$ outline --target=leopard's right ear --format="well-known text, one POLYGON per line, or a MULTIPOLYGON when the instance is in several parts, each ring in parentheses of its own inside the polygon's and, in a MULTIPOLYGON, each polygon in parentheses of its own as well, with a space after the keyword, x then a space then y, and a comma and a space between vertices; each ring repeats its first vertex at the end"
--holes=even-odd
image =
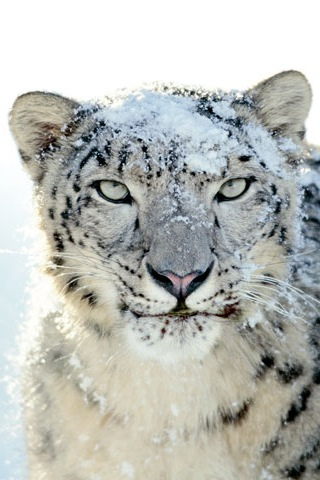
POLYGON ((20 151, 21 156, 31 176, 35 180, 40 180, 43 175, 45 167, 44 157, 44 153, 52 147, 58 146, 62 138, 66 131, 66 127, 69 123, 79 105, 74 101, 64 97, 55 94, 40 92, 31 92, 18 97, 13 106, 10 115, 10 123, 11 129, 20 151))

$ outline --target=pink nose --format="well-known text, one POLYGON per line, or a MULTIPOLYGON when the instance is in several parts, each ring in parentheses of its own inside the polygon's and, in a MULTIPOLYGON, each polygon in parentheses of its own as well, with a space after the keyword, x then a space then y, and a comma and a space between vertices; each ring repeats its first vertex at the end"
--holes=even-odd
POLYGON ((172 293, 177 297, 187 298, 188 293, 186 293, 190 290, 190 286, 192 282, 195 278, 199 276, 199 272, 192 272, 183 277, 181 277, 171 272, 162 272, 162 274, 170 280, 173 286, 172 287, 172 293))
POLYGON ((213 265, 212 262, 204 272, 199 270, 191 272, 185 276, 181 276, 168 270, 163 271, 159 272, 153 268, 150 264, 147 264, 148 271, 151 276, 156 283, 164 288, 168 291, 179 300, 185 300, 188 295, 189 295, 204 282, 209 275, 213 265))

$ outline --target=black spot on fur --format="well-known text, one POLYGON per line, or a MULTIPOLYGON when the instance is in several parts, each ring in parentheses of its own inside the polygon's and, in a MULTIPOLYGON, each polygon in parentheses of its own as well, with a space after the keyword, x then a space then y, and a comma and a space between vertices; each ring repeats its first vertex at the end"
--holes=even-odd
POLYGON ((311 396, 311 390, 307 387, 305 387, 301 392, 298 397, 297 401, 292 404, 287 414, 285 420, 284 418, 283 423, 284 427, 287 423, 290 423, 294 421, 302 412, 306 410, 309 397, 311 396))
POLYGON ((104 146, 104 151, 105 153, 109 158, 112 154, 112 145, 111 141, 108 140, 106 144, 104 146))
POLYGON ((275 363, 273 355, 265 354, 261 359, 257 369, 256 376, 259 380, 260 379, 264 376, 267 371, 273 368, 275 363))
POLYGON ((65 210, 60 213, 62 214, 60 214, 63 219, 68 220, 69 218, 69 211, 70 210, 66 209, 65 210))
POLYGON ((270 184, 270 188, 273 195, 276 195, 277 193, 277 188, 275 184, 270 184))
POLYGON ((74 244, 75 242, 71 234, 71 232, 68 237, 69 242, 70 242, 74 244))
POLYGON ((76 290, 78 288, 79 284, 78 279, 75 277, 73 277, 68 281, 67 286, 67 292, 71 292, 76 290))
POLYGON ((99 120, 96 125, 93 129, 94 134, 99 134, 105 130, 106 129, 106 125, 105 121, 101 120, 99 120))
POLYGON ((297 479, 301 478, 302 474, 304 473, 306 469, 305 465, 301 464, 291 467, 286 469, 284 472, 285 477, 293 479, 297 479))
MULTIPOLYGON (((87 207, 88 207, 88 206, 91 202, 92 201, 92 197, 90 195, 86 195, 81 198, 81 200, 82 206, 87 207)), ((79 206, 77 212, 78 210, 79 215, 81 215, 81 210, 79 206)))
POLYGON ((102 153, 98 151, 95 157, 96 160, 98 164, 98 166, 102 167, 106 166, 106 159, 102 154, 102 153))
POLYGON ((212 434, 214 431, 216 427, 216 424, 215 419, 209 416, 208 415, 205 419, 201 418, 200 421, 200 428, 206 432, 212 434))
POLYGON ((136 219, 134 226, 134 231, 137 231, 140 227, 139 219, 136 219))
POLYGON ((300 363, 290 364, 286 363, 282 368, 277 369, 277 373, 279 378, 282 383, 287 384, 291 383, 301 376, 302 375, 304 370, 302 365, 300 363))
POLYGON ((121 172, 122 172, 128 160, 129 156, 128 146, 123 146, 120 150, 118 156, 119 160, 118 171, 121 172))
POLYGON ((286 237, 287 231, 286 227, 281 227, 279 234, 279 244, 281 245, 286 241, 287 235, 286 237))
POLYGON ((103 327, 103 326, 97 323, 93 323, 91 322, 93 321, 89 320, 85 322, 85 326, 94 333, 97 337, 101 339, 105 337, 109 337, 111 332, 103 327))
POLYGON ((98 147, 93 147, 89 152, 81 161, 79 166, 80 170, 84 168, 84 167, 88 162, 91 158, 96 158, 100 153, 97 148, 98 147))
POLYGON ((318 385, 320 384, 320 367, 318 368, 316 368, 313 375, 313 382, 318 385))
POLYGON ((81 138, 82 143, 87 144, 88 144, 93 140, 94 136, 92 132, 89 132, 89 133, 82 135, 81 138))
POLYGON ((253 158, 249 155, 243 155, 239 157, 238 156, 238 160, 242 162, 247 162, 251 160, 253 158))
POLYGON ((303 454, 299 457, 301 462, 305 461, 318 457, 320 446, 320 432, 319 430, 318 437, 319 438, 314 438, 313 440, 308 442, 307 447, 303 454))
POLYGON ((35 453, 39 456, 44 456, 47 460, 52 461, 56 459, 56 452, 53 438, 52 434, 50 430, 44 429, 40 429, 42 430, 38 431, 39 437, 39 441, 37 444, 35 453))
POLYGON ((52 189, 51 194, 52 198, 56 198, 57 190, 57 186, 53 186, 52 189))
POLYGON ((227 411, 222 412, 221 415, 222 424, 227 425, 229 424, 238 425, 244 421, 248 414, 250 407, 252 403, 249 399, 243 403, 243 404, 238 410, 234 411, 231 409, 227 411))
POLYGON ((54 265, 61 266, 65 264, 65 263, 64 259, 58 256, 53 256, 51 259, 51 261, 54 265))
POLYGON ((64 250, 64 246, 63 239, 61 234, 57 232, 54 232, 53 234, 53 238, 55 242, 56 249, 59 251, 63 251, 64 250))
POLYGON ((68 195, 66 198, 66 205, 68 209, 72 209, 72 201, 70 197, 68 195))
POLYGON ((146 160, 150 158, 149 152, 148 149, 148 145, 146 145, 143 141, 142 139, 141 142, 142 144, 141 149, 144 155, 144 159, 146 159, 146 160))
POLYGON ((89 292, 88 294, 83 295, 81 299, 84 300, 86 300, 90 306, 93 306, 97 304, 98 303, 98 299, 97 295, 93 292, 89 292))
POLYGON ((282 205, 282 201, 281 199, 277 199, 276 204, 274 211, 274 214, 278 215, 281 211, 282 205))
POLYGON ((278 224, 275 224, 270 232, 269 231, 268 238, 272 238, 274 235, 276 231, 279 226, 278 224))
POLYGON ((50 219, 54 220, 54 210, 53 208, 49 208, 48 211, 48 212, 50 219))
POLYGON ((169 172, 170 171, 172 171, 172 168, 176 167, 178 163, 179 157, 179 152, 178 154, 179 148, 179 146, 175 144, 176 143, 172 141, 171 143, 170 141, 170 147, 168 151, 167 163, 169 172))
POLYGON ((266 456, 267 455, 275 451, 278 446, 280 445, 280 441, 278 437, 276 437, 266 444, 265 445, 263 448, 263 452, 266 456))

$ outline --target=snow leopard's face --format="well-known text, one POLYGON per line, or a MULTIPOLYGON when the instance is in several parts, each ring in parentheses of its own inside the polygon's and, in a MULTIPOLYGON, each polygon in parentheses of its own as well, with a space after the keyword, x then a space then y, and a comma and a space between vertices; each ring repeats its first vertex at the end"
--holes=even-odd
MULTIPOLYGON (((264 111, 268 88, 263 84, 247 94, 218 95, 183 91, 140 91, 106 106, 79 107, 72 102, 52 95, 34 94, 23 96, 14 109, 12 122, 23 156, 37 183, 40 213, 49 244, 51 270, 63 295, 79 310, 81 321, 91 325, 100 336, 116 336, 119 342, 147 357, 168 361, 188 357, 201 358, 216 346, 227 328, 250 329, 250 323, 259 321, 259 309, 281 308, 272 304, 272 278, 284 279, 288 273, 288 259, 297 241, 297 198, 293 165, 301 154, 295 143, 286 136, 289 122, 283 111, 285 105, 291 116, 292 98, 282 101, 281 123, 275 122, 273 109, 281 97, 269 97, 270 111, 264 111), (18 127, 25 117, 30 128, 29 137, 25 132, 19 139, 18 127)), ((289 136, 297 142, 303 125, 297 119, 290 124, 289 136)), ((300 90, 308 90, 303 78, 295 74, 300 90)), ((279 75, 274 90, 279 82, 285 85, 286 78, 279 75)), ((298 97, 297 85, 292 94, 298 97)))

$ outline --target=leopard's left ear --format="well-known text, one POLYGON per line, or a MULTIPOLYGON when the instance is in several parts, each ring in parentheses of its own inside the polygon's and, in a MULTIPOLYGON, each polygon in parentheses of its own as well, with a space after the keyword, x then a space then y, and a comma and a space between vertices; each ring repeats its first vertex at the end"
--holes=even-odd
POLYGON ((73 116, 78 105, 75 101, 66 98, 59 95, 43 92, 30 92, 17 98, 12 108, 10 115, 10 123, 11 129, 19 148, 21 156, 30 175, 35 180, 39 180, 42 176, 46 167, 45 162, 42 161, 42 155, 50 145, 59 144, 59 139, 66 133, 65 129, 73 116))
POLYGON ((257 116, 262 123, 274 134, 288 136, 295 140, 300 140, 304 137, 305 129, 304 124, 311 106, 312 94, 310 86, 304 75, 297 71, 285 71, 274 76, 262 82, 247 92, 254 102, 257 116))

